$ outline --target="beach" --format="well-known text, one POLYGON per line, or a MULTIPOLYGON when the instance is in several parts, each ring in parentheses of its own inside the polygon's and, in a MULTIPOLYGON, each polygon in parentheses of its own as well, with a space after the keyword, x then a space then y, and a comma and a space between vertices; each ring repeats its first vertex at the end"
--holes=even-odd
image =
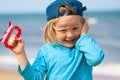
MULTIPOLYGON (((120 31, 120 11, 116 12, 94 12, 88 13, 84 16, 92 18, 89 21, 90 25, 90 29, 88 33, 92 38, 94 38, 104 51, 105 55, 105 57, 102 63, 99 65, 93 68, 93 80, 120 80, 120 40, 120 35, 119 37, 120 31)), ((9 15, 0 15, 0 37, 2 37, 3 31, 7 29, 7 24, 9 20, 12 21, 13 25, 19 25, 22 30, 22 37, 25 41, 25 48, 27 55, 27 56, 30 61, 32 64, 38 51, 43 43, 44 43, 43 38, 43 32, 46 21, 45 14, 43 13, 41 14, 25 14, 19 15, 21 14, 9 15), (2 27, 4 29, 1 29, 1 25, 2 27)), ((10 50, 5 48, 3 43, 0 43, 0 80, 23 80, 17 71, 18 64, 17 60, 15 56, 10 50)))
POLYGON ((23 79, 16 71, 12 70, 0 69, 0 80, 23 80, 23 79))

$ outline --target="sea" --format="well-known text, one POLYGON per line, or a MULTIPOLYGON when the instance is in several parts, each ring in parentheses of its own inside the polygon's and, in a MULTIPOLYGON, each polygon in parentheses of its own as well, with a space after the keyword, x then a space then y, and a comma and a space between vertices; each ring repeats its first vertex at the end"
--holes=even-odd
MULTIPOLYGON (((97 12, 88 12, 84 13, 84 18, 86 18, 89 24, 90 29, 89 30, 88 34, 93 38, 95 39, 97 43, 98 43, 103 50, 105 54, 105 57, 103 61, 103 64, 110 63, 120 63, 120 11, 99 11, 97 12)), ((46 14, 44 13, 31 13, 29 14, 0 14, 0 37, 1 39, 4 35, 4 31, 7 30, 8 26, 8 22, 11 21, 13 25, 17 25, 18 26, 22 29, 22 33, 21 37, 23 38, 25 42, 25 46, 26 54, 32 64, 36 56, 38 51, 40 48, 44 43, 43 35, 44 29, 45 26, 47 22, 46 19, 46 14)), ((0 42, 0 68, 11 69, 17 69, 18 64, 17 59, 14 53, 12 52, 4 46, 4 43, 0 42)))

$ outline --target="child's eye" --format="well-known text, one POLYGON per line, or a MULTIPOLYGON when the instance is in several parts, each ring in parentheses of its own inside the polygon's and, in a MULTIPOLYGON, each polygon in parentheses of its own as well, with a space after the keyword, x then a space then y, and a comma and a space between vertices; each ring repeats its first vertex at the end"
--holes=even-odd
POLYGON ((77 30, 78 28, 79 27, 74 27, 73 30, 77 30))
POLYGON ((60 32, 66 32, 66 30, 60 30, 60 32))

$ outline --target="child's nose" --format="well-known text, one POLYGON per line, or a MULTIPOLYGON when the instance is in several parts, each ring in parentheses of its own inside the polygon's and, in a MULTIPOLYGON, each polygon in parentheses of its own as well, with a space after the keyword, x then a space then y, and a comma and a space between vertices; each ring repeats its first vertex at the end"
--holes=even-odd
POLYGON ((74 36, 74 33, 72 31, 68 31, 67 33, 67 37, 70 38, 74 36))

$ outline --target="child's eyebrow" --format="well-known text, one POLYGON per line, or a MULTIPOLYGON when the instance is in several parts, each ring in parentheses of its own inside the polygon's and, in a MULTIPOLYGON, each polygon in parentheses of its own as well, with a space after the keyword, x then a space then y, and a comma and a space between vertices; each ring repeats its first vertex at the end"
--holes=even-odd
POLYGON ((56 30, 64 30, 68 29, 68 27, 64 28, 66 27, 56 28, 53 24, 53 28, 56 30))

